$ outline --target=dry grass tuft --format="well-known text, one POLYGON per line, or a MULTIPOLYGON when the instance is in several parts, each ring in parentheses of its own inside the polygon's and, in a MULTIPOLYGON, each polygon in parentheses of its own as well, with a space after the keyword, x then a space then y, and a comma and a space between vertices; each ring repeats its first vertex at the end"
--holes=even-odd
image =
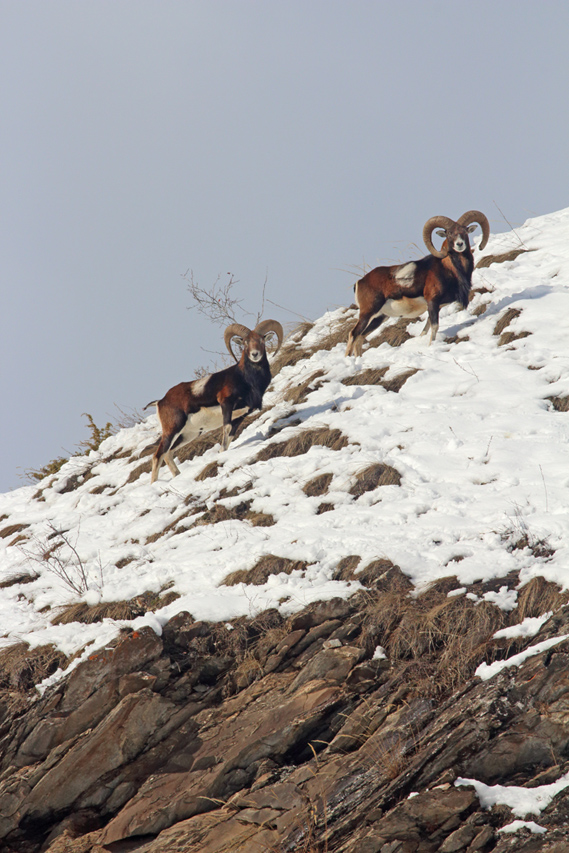
POLYGON ((395 393, 399 392, 407 380, 417 372, 417 369, 411 369, 397 375, 390 379, 383 379, 389 368, 386 367, 375 369, 367 369, 346 379, 342 380, 343 384, 348 386, 355 385, 379 385, 387 390, 395 393))
POLYGON ((311 480, 302 488, 305 495, 309 497, 314 497, 321 496, 327 493, 328 489, 333 478, 333 473, 322 473, 311 480))
POLYGON ((327 334, 323 336, 315 347, 310 351, 310 355, 323 350, 329 351, 339 344, 347 341, 348 335, 350 330, 355 324, 354 318, 351 314, 349 317, 337 321, 335 325, 327 334))
POLYGON ((203 481, 209 478, 217 476, 219 468, 217 461, 209 462, 205 467, 195 478, 196 481, 203 481))
POLYGON ((504 332, 504 329, 515 319, 521 315, 521 309, 509 308, 497 322, 493 331, 493 335, 500 335, 498 346, 504 346, 509 344, 516 340, 530 336, 530 331, 522 331, 517 333, 511 332, 504 332))
POLYGON ((402 318, 395 323, 383 326, 380 334, 373 337, 369 342, 370 347, 378 347, 385 342, 392 347, 399 347, 412 337, 407 331, 409 324, 416 321, 402 318))
POLYGON ((521 248, 513 249, 505 253, 497 255, 488 255, 481 258, 477 263, 475 267, 477 269, 482 268, 486 268, 495 263, 502 263, 515 260, 518 256, 531 250, 521 248))
POLYGON ((381 486, 396 485, 401 486, 401 476, 397 470, 390 466, 382 463, 374 463, 358 472, 355 477, 355 481, 348 493, 357 498, 369 491, 372 491, 381 486))
POLYGON ((501 335, 505 328, 515 319, 521 315, 521 309, 513 308, 508 308, 504 313, 500 319, 497 322, 494 328, 493 333, 495 335, 501 335))
POLYGON ((392 584, 392 579, 400 573, 400 569, 388 559, 382 557, 371 562, 360 571, 353 574, 353 579, 370 588, 383 589, 390 588, 392 584))
POLYGON ((326 512, 334 510, 335 508, 334 504, 327 502, 322 502, 318 507, 316 513, 318 515, 322 514, 326 512))
POLYGON ((34 581, 39 578, 39 575, 33 574, 27 573, 16 574, 0 582, 0 589, 8 588, 15 585, 20 584, 26 584, 34 581))
POLYGON ((63 668, 67 660, 66 656, 52 645, 45 645, 30 649, 27 643, 21 643, 2 650, 0 654, 0 688, 24 692, 54 673, 59 667, 63 668))
POLYGON ((548 581, 541 576, 533 578, 519 590, 517 606, 511 613, 511 623, 516 624, 523 621, 527 617, 538 617, 548 612, 554 612, 569 603, 569 591, 562 592, 560 588, 556 583, 548 581))
POLYGON ((18 523, 16 524, 9 525, 0 530, 0 538, 7 538, 24 530, 28 528, 30 525, 26 523, 18 523))
POLYGON ((447 597, 446 592, 430 589, 420 597, 408 600, 408 606, 398 625, 387 640, 386 646, 390 657, 396 660, 430 661, 433 681, 433 694, 455 688, 473 675, 474 671, 485 655, 494 633, 505 625, 507 620, 506 614, 495 605, 484 601, 476 604, 465 596, 447 597))
POLYGON ((165 606, 180 597, 178 593, 171 591, 165 593, 148 591, 128 601, 108 602, 90 606, 82 602, 64 607, 50 622, 55 625, 75 623, 91 624, 103 621, 103 619, 108 618, 118 621, 124 620, 128 621, 149 612, 153 612, 165 606))
POLYGON ((265 583, 271 575, 281 574, 279 573, 291 574, 291 572, 299 570, 304 571, 308 565, 305 561, 293 560, 272 555, 265 555, 250 570, 238 570, 231 573, 221 582, 226 586, 232 586, 242 583, 254 585, 261 585, 265 583))
POLYGON ((382 385, 382 379, 389 369, 388 365, 377 369, 367 369, 342 380, 342 384, 347 386, 364 385, 382 385))
POLYGON ((299 385, 292 385, 283 393, 283 400, 289 402, 293 405, 298 405, 305 402, 310 392, 318 389, 323 384, 315 381, 326 374, 321 370, 317 370, 303 382, 299 385))
MULTIPOLYGON (((412 695, 439 696, 455 689, 470 679, 481 661, 494 658, 496 651, 492 638, 494 633, 508 622, 508 615, 495 605, 484 601, 476 603, 464 596, 448 597, 447 592, 457 586, 456 577, 443 578, 416 597, 409 595, 412 585, 396 566, 391 566, 373 582, 376 588, 367 593, 370 597, 359 642, 369 655, 377 645, 383 645, 393 665, 397 683, 407 684, 412 695)), ((362 573, 354 575, 358 580, 362 573)))
POLYGON ((557 397, 554 396, 545 398, 550 402, 551 402, 555 411, 561 412, 565 412, 569 411, 569 396, 563 397, 557 397))
POLYGON ((349 442, 346 436, 342 434, 340 430, 327 427, 308 429, 300 431, 287 441, 265 445, 258 454, 255 461, 265 461, 277 457, 292 457, 304 454, 314 445, 324 446, 334 450, 339 450, 347 446, 349 442))
POLYGON ((361 561, 361 557, 358 555, 348 555, 340 560, 332 576, 334 580, 348 581, 354 579, 355 570, 361 561))
MULTIPOLYGON (((249 521, 252 526, 271 526, 275 524, 274 517, 268 514, 251 510, 252 499, 241 503, 233 507, 228 507, 222 504, 218 503, 211 509, 205 511, 201 517, 196 521, 194 526, 202 526, 232 520, 249 521)), ((181 530, 174 532, 183 532, 181 530)))

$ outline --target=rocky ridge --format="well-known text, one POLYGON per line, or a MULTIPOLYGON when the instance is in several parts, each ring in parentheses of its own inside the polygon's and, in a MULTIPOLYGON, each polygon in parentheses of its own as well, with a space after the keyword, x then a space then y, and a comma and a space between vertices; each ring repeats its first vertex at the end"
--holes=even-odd
MULTIPOLYGON (((513 817, 507 806, 483 809, 473 787, 454 785, 458 777, 536 787, 556 780, 569 770, 569 639, 486 681, 470 678, 449 690, 434 675, 445 644, 425 655, 395 659, 370 655, 370 642, 393 640, 404 617, 388 631, 380 624, 386 589, 403 580, 392 567, 366 593, 313 605, 285 620, 274 610, 227 625, 199 622, 182 612, 166 625, 161 639, 149 628, 126 632, 14 716, 4 709, 0 787, 0 847, 7 853, 97 853, 132 850, 140 853, 280 851, 394 853, 545 851, 560 853, 569 845, 569 788, 561 792, 538 818, 546 836, 522 830, 512 835, 499 832, 513 817)), ((569 634, 569 611, 563 607, 543 625, 538 636, 524 642, 488 641, 477 650, 487 659, 499 658, 547 638, 569 634)), ((429 591, 431 609, 441 604, 444 588, 429 591)))

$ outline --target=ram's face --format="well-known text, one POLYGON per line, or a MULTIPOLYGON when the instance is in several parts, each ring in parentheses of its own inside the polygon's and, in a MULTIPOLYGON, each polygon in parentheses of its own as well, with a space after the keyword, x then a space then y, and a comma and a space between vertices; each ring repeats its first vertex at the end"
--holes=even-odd
POLYGON ((470 245, 469 242, 468 231, 471 230, 457 224, 455 224, 446 231, 446 238, 448 242, 449 251, 454 251, 458 253, 461 253, 469 249, 470 245))
POLYGON ((252 330, 245 342, 244 349, 250 361, 257 363, 262 359, 265 353, 265 348, 264 337, 252 330))

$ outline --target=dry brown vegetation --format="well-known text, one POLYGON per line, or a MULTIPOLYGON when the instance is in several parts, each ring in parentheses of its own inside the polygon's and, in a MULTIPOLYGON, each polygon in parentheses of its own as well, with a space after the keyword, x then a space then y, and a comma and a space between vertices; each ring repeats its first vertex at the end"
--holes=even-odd
POLYGON ((269 554, 263 557, 250 569, 237 570, 231 573, 223 580, 222 584, 226 586, 232 586, 242 583, 256 585, 264 584, 270 576, 282 573, 289 574, 294 571, 299 570, 304 571, 308 565, 305 561, 293 560, 269 554))
POLYGON ((415 598, 408 594, 408 580, 397 576, 399 570, 395 567, 384 574, 390 581, 390 588, 378 591, 370 604, 364 626, 364 641, 370 649, 376 644, 382 645, 393 662, 401 668, 402 677, 413 683, 413 690, 420 695, 439 695, 457 687, 471 677, 479 663, 492 653, 491 646, 492 634, 507 623, 507 614, 495 605, 484 601, 475 603, 463 595, 448 598, 447 591, 457 585, 456 578, 443 578, 415 598))
POLYGON ((390 466, 383 463, 374 463, 359 471, 355 476, 353 484, 349 490, 349 494, 357 498, 366 492, 371 491, 381 486, 396 485, 401 486, 401 476, 397 470, 390 466))
POLYGON ((51 621, 54 625, 75 623, 73 622, 89 624, 99 622, 106 618, 120 621, 133 619, 143 615, 148 612, 153 612, 165 606, 180 597, 178 593, 169 591, 164 594, 148 591, 128 601, 103 602, 96 605, 88 605, 83 602, 63 607, 51 621))
POLYGON ((409 378, 417 373, 418 369, 411 369, 398 374, 392 378, 384 380, 384 377, 389 368, 385 367, 373 369, 367 369, 346 379, 342 380, 342 384, 349 386, 356 385, 379 385, 389 391, 398 393, 409 378))
POLYGON ((513 625, 523 621, 527 617, 537 617, 549 612, 554 613, 569 602, 569 591, 562 591, 557 584, 546 580, 541 575, 532 579, 520 589, 518 594, 517 607, 511 612, 511 621, 513 625))
POLYGON ((475 269, 486 268, 495 263, 502 263, 515 260, 520 255, 529 251, 535 251, 522 248, 514 249, 501 254, 484 256, 479 260, 475 266, 475 269))
POLYGON ((64 667, 67 660, 66 656, 52 645, 40 646, 30 649, 28 643, 20 643, 0 651, 0 689, 13 691, 24 692, 51 675, 60 667, 64 667))
POLYGON ((513 308, 509 308, 497 322, 493 331, 494 336, 500 335, 498 343, 498 346, 503 346, 508 344, 515 340, 529 336, 531 333, 527 331, 523 331, 518 333, 504 331, 512 321, 521 315, 521 309, 513 308))
POLYGON ((317 380, 325 375, 324 370, 317 370, 308 377, 308 378, 298 385, 291 384, 289 388, 283 393, 283 399, 295 406, 305 402, 310 392, 315 390, 320 387, 322 383, 318 383, 317 380))
POLYGON ((322 473, 306 483, 303 489, 304 494, 310 497, 322 496, 327 493, 328 489, 333 478, 333 473, 322 473))
POLYGON ((569 411, 569 396, 561 397, 553 396, 545 398, 551 402, 555 411, 561 412, 565 412, 569 411))
POLYGON ((265 461, 277 457, 292 457, 304 454, 314 445, 324 446, 334 450, 340 450, 348 445, 348 438, 338 429, 331 429, 327 427, 308 429, 299 431, 287 441, 268 444, 261 449, 254 461, 265 461))
POLYGON ((412 319, 400 318, 397 322, 388 324, 381 327, 383 331, 378 335, 374 335, 369 342, 369 346, 375 348, 385 343, 393 347, 399 347, 412 337, 407 330, 408 326, 416 320, 412 319))

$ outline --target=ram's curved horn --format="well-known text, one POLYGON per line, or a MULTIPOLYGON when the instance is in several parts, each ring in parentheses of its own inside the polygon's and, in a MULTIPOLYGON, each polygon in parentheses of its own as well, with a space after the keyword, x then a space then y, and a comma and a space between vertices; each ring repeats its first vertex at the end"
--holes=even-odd
POLYGON ((273 353, 277 353, 282 344, 284 335, 283 328, 279 321, 268 319, 260 322, 255 328, 255 332, 263 336, 266 335, 273 331, 277 337, 277 346, 273 353))
POLYGON ((245 338, 251 331, 248 327, 238 323, 234 323, 227 327, 224 333, 224 339, 227 349, 236 361, 239 360, 232 349, 231 342, 233 337, 245 338))
POLYGON ((487 244, 490 234, 490 227, 487 217, 482 212, 475 210, 470 210, 463 214, 457 221, 459 225, 466 226, 474 222, 480 225, 482 232, 482 239, 477 249, 483 249, 487 244))
POLYGON ((444 258, 448 254, 448 250, 438 250, 433 246, 432 239, 432 232, 437 227, 443 228, 445 231, 455 224, 454 220, 444 216, 433 216, 425 224, 423 230, 423 239, 426 246, 431 254, 438 258, 444 258))

